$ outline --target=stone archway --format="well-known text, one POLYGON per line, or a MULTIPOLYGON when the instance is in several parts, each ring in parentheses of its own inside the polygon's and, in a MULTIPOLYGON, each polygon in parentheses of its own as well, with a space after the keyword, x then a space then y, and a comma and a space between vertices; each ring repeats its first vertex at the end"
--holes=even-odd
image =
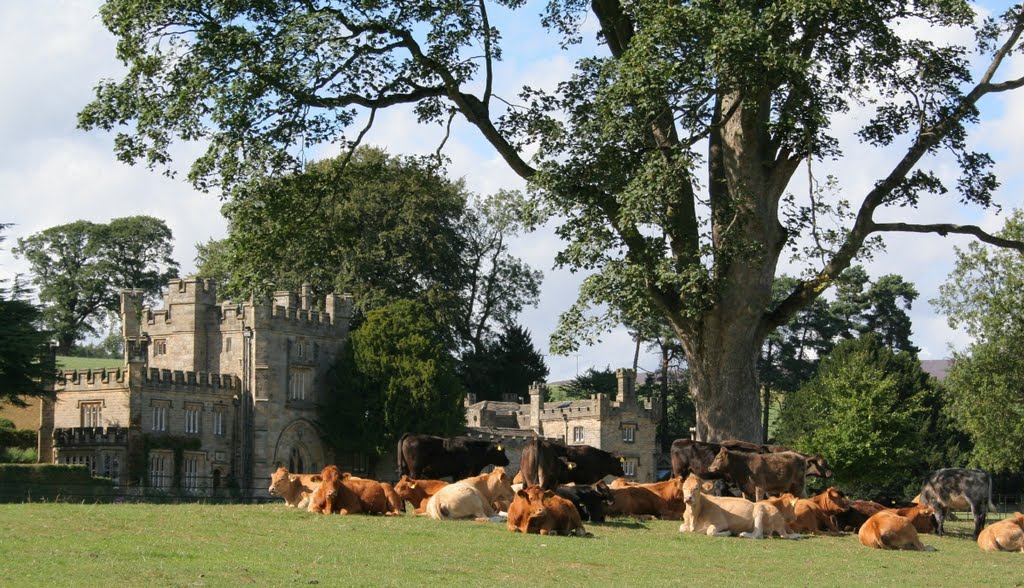
POLYGON ((327 455, 316 427, 309 421, 305 419, 296 419, 289 423, 281 432, 275 445, 272 464, 273 468, 284 466, 294 473, 319 473, 326 464, 327 455))

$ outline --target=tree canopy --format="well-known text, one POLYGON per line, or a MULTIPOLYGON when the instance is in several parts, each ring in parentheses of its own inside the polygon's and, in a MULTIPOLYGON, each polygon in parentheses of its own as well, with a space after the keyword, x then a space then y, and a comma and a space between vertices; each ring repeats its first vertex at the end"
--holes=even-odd
POLYGON ((573 52, 576 70, 553 89, 523 87, 517 96, 496 95, 505 38, 492 14, 524 21, 534 7, 518 0, 430 4, 397 0, 369 4, 347 0, 272 0, 248 4, 215 0, 108 0, 100 10, 104 24, 118 37, 117 57, 128 67, 121 80, 102 80, 78 119, 82 128, 116 129, 115 150, 121 160, 165 167, 173 141, 205 139, 209 148, 191 166, 189 177, 199 188, 232 187, 263 174, 300 167, 305 148, 332 142, 348 147, 370 135, 378 110, 412 104, 420 121, 446 124, 458 117, 472 124, 514 172, 531 182, 538 210, 555 216, 564 247, 555 260, 573 269, 592 271, 566 327, 601 305, 653 308, 664 317, 686 349, 699 438, 761 438, 755 359, 765 337, 822 294, 875 238, 893 232, 972 235, 991 244, 1024 248, 969 224, 913 222, 914 206, 952 191, 965 206, 991 207, 997 184, 990 155, 970 150, 967 131, 980 120, 979 101, 987 95, 1017 90, 1024 81, 1001 73, 1006 56, 1019 47, 1024 18, 1017 4, 996 18, 982 19, 966 0, 854 2, 739 0, 685 0, 669 5, 651 0, 554 0, 545 4, 538 24, 573 52), (800 165, 842 159, 852 140, 892 152, 891 165, 875 172, 869 188, 846 205, 813 188, 798 196, 786 191, 800 165), (773 302, 772 287, 781 255, 795 251, 804 262, 803 273, 785 298, 773 302), (975 33, 976 44, 963 46, 913 35, 957 26, 975 33), (845 136, 839 118, 861 108, 855 137, 845 136), (939 153, 951 153, 957 173, 940 173, 939 153))
POLYGON ((105 313, 119 313, 120 291, 127 288, 141 289, 147 298, 155 297, 170 279, 178 276, 178 263, 172 259, 172 232, 161 219, 140 215, 113 219, 105 224, 81 220, 49 228, 25 238, 19 238, 13 253, 26 259, 29 264, 32 283, 38 288, 38 298, 43 307, 43 323, 57 340, 59 353, 67 355, 76 342, 88 335, 97 334, 97 329, 107 318, 105 313))

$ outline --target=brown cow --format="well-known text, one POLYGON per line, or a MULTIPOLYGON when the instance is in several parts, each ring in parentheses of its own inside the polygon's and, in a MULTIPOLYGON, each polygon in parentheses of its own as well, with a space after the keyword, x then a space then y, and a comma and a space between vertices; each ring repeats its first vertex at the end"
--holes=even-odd
POLYGON ((613 502, 605 511, 606 516, 627 515, 637 516, 648 515, 666 519, 680 519, 685 509, 685 504, 683 494, 683 478, 679 476, 663 482, 644 484, 629 483, 609 486, 613 497, 613 502))
POLYGON ((583 536, 587 535, 579 514, 572 502, 559 496, 549 490, 545 491, 540 486, 534 485, 517 492, 509 508, 507 527, 511 532, 536 533, 543 535, 557 535, 561 534, 583 536))
POLYGON ((912 506, 892 509, 885 509, 910 520, 918 533, 929 533, 934 532, 935 528, 933 524, 933 520, 934 510, 926 505, 920 504, 916 504, 912 506))
POLYGON ((918 533, 909 519, 889 511, 883 510, 871 516, 860 528, 858 535, 859 541, 864 545, 871 548, 928 551, 935 551, 934 547, 922 545, 918 537, 918 533))
POLYGON ((800 533, 820 533, 824 532, 835 533, 840 532, 834 517, 849 509, 849 501, 839 489, 833 486, 820 494, 808 499, 801 499, 797 501, 794 511, 796 519, 791 526, 794 531, 800 533))
POLYGON ((395 505, 389 502, 388 494, 380 483, 374 480, 356 478, 347 473, 342 473, 335 465, 328 465, 322 472, 323 481, 310 500, 308 511, 326 514, 335 513, 344 515, 362 513, 395 515, 400 513, 394 509, 395 505))
POLYGON ((279 496, 283 498, 287 506, 302 508, 308 506, 308 500, 320 485, 323 477, 319 474, 291 474, 285 467, 279 467, 271 477, 268 493, 273 496, 279 496))
POLYGON ((849 502, 849 509, 835 517, 839 530, 857 532, 862 525, 872 516, 878 512, 887 508, 883 505, 874 501, 855 500, 849 502))
POLYGON ((795 509, 798 498, 790 492, 777 497, 766 498, 762 502, 770 504, 777 508, 782 515, 788 527, 790 527, 796 518, 795 509))
POLYGON ((1012 517, 992 524, 985 528, 979 536, 977 541, 979 548, 983 551, 995 551, 1024 552, 1024 515, 1019 512, 1015 512, 1012 517))
POLYGON ((732 451, 723 447, 708 468, 709 472, 722 475, 738 486, 747 500, 761 500, 767 492, 780 493, 788 492, 798 496, 804 496, 804 486, 807 468, 806 458, 795 452, 787 452, 760 454, 741 451, 732 451))
POLYGON ((411 504, 414 510, 415 514, 424 514, 427 503, 430 497, 443 487, 448 485, 448 482, 437 480, 420 480, 412 479, 404 474, 395 485, 394 490, 402 500, 411 504))

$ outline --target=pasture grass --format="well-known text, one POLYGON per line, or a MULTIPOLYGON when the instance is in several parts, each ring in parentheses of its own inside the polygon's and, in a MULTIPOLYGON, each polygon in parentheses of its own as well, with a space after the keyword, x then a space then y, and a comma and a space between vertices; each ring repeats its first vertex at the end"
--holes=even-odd
POLYGON ((181 505, 29 503, 0 505, 0 582, 5 586, 227 586, 246 585, 415 586, 536 586, 1020 586, 1024 581, 1024 554, 981 553, 962 522, 952 523, 953 532, 942 538, 927 534, 923 541, 939 550, 931 553, 875 551, 859 545, 856 536, 812 537, 800 541, 717 538, 677 532, 679 522, 615 519, 604 525, 590 525, 594 538, 525 536, 508 532, 504 524, 434 521, 418 517, 322 516, 290 509, 281 504, 253 505, 181 505))

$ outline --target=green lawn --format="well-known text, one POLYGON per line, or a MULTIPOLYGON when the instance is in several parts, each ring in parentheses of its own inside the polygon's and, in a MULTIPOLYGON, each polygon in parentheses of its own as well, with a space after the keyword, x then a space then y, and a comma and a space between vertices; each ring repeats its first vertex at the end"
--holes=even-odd
POLYGON ((67 356, 56 356, 57 368, 63 370, 75 370, 124 367, 124 361, 120 359, 96 358, 73 357, 67 356))
MULTIPOLYGON (((33 503, 0 505, 0 583, 5 586, 98 585, 220 586, 259 585, 396 586, 622 586, 1011 586, 1024 584, 1024 554, 981 553, 970 536, 925 537, 925 543, 939 548, 932 553, 874 551, 861 546, 855 536, 814 537, 799 541, 716 538, 677 532, 678 522, 617 520, 605 525, 590 525, 594 538, 524 536, 507 532, 503 523, 440 522, 414 517, 325 516, 308 514, 276 504, 244 506, 33 503)), ((965 522, 955 527, 962 534, 965 522)))

